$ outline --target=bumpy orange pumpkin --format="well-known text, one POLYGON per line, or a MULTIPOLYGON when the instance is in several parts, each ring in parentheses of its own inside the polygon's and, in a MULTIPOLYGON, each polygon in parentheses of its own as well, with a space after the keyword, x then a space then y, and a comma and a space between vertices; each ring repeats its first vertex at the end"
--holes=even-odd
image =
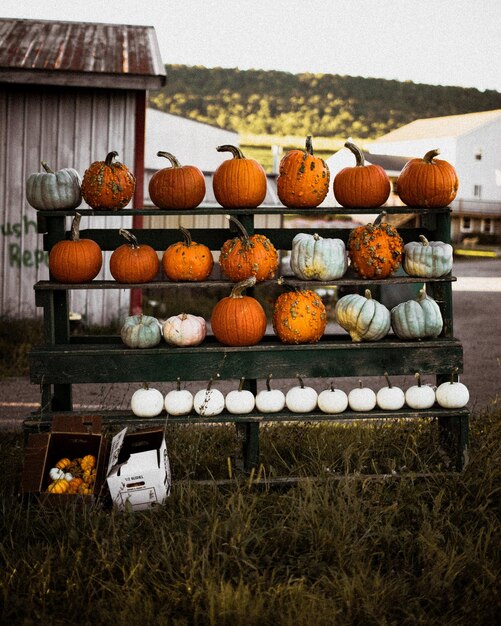
POLYGON ((335 175, 333 186, 334 196, 341 206, 349 208, 359 207, 366 208, 375 208, 384 204, 388 198, 391 190, 391 186, 389 178, 385 171, 381 166, 373 164, 366 165, 363 153, 356 145, 346 141, 345 146, 356 156, 356 166, 344 168, 335 175))
POLYGON ((236 284, 233 288, 230 295, 218 301, 212 312, 211 319, 211 325, 214 335, 219 342, 229 346, 248 346, 257 344, 264 336, 267 324, 266 315, 259 301, 250 296, 244 295, 245 288, 254 286, 257 279, 253 276, 236 284))
POLYGON ((119 155, 114 151, 107 155, 105 161, 94 161, 85 172, 83 177, 81 189, 84 200, 92 208, 98 210, 118 210, 124 208, 130 201, 134 193, 136 181, 134 176, 123 163, 112 161, 119 155))
POLYGON ((225 242, 221 248, 219 262, 223 272, 232 282, 238 282, 255 275, 257 282, 274 278, 278 265, 278 255, 276 249, 268 238, 260 234, 249 236, 246 230, 239 220, 232 216, 227 215, 226 218, 236 225, 241 234, 225 242))
POLYGON ((218 152, 231 152, 234 157, 220 164, 213 175, 213 189, 216 200, 222 206, 226 208, 253 208, 258 206, 265 200, 267 185, 266 173, 263 168, 255 159, 245 158, 242 152, 238 147, 230 145, 223 145, 216 148, 218 152))
POLYGON ((427 152, 423 158, 411 159, 406 163, 397 180, 397 194, 405 205, 419 207, 444 207, 454 200, 457 194, 459 181, 456 171, 452 165, 444 160, 434 159, 441 152, 436 149, 427 152))
POLYGON ((317 343, 324 333, 327 322, 326 309, 320 297, 313 290, 298 290, 282 293, 275 302, 273 316, 273 330, 282 343, 289 344, 317 343))
POLYGON ((317 207, 325 198, 329 189, 330 175, 328 167, 323 159, 314 156, 311 136, 307 136, 305 150, 291 150, 281 159, 277 184, 277 192, 280 200, 286 207, 299 207, 310 208, 317 207))
POLYGON ((351 231, 347 243, 347 247, 352 266, 358 275, 364 278, 375 279, 386 278, 399 268, 404 250, 404 242, 396 229, 391 225, 381 221, 387 215, 384 210, 373 223, 358 227, 351 231))
POLYGON ((169 246, 164 253, 162 259, 162 264, 164 272, 169 279, 175 281, 204 281, 211 273, 214 262, 213 256, 211 251, 206 245, 198 243, 192 241, 191 235, 187 229, 179 227, 184 237, 184 241, 175 243, 169 246))
POLYGON ((63 240, 59 241, 54 245, 49 254, 49 268, 51 277, 60 282, 65 283, 85 283, 94 279, 99 272, 102 266, 102 252, 100 247, 94 240, 88 239, 80 239, 79 232, 79 226, 81 218, 80 214, 76 213, 71 226, 71 236, 70 240, 63 240))
POLYGON ((117 282, 124 283, 145 283, 154 279, 159 269, 159 260, 156 252, 150 245, 140 245, 136 237, 128 231, 124 229, 120 229, 119 234, 125 238, 128 243, 122 245, 113 252, 110 259, 110 271, 113 277, 117 282))
POLYGON ((203 174, 197 167, 190 165, 181 166, 176 157, 168 152, 160 151, 157 156, 167 158, 173 167, 162 169, 154 173, 149 183, 149 195, 152 202, 161 209, 169 209, 184 210, 196 208, 204 198, 206 190, 205 180, 203 174))

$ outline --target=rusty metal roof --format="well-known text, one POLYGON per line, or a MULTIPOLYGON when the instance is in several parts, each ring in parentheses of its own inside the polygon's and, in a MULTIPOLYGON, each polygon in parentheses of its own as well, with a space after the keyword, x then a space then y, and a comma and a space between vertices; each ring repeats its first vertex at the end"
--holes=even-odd
POLYGON ((126 89, 157 89, 165 84, 166 77, 165 68, 161 58, 154 27, 146 26, 94 23, 13 19, 0 19, 0 82, 78 86, 126 89))

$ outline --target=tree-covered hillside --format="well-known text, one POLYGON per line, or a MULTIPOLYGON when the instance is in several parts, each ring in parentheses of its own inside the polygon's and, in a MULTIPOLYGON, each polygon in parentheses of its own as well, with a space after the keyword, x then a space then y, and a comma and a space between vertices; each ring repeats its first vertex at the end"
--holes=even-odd
POLYGON ((159 109, 243 133, 283 135, 349 136, 372 139, 418 118, 442 116, 501 108, 501 93, 496 91, 481 91, 471 88, 436 86, 391 80, 323 74, 293 74, 279 71, 247 70, 178 65, 167 65, 167 84, 162 90, 150 93, 150 105, 159 109))

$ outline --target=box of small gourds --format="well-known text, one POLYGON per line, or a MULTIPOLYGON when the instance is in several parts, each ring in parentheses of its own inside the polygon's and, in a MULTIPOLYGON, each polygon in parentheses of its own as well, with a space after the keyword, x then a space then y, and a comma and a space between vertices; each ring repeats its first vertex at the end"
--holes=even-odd
POLYGON ((101 416, 81 416, 54 416, 51 431, 46 433, 30 433, 25 450, 22 489, 23 494, 36 494, 44 504, 59 505, 70 500, 80 500, 89 504, 96 503, 103 493, 103 485, 105 478, 108 442, 102 431, 101 416))

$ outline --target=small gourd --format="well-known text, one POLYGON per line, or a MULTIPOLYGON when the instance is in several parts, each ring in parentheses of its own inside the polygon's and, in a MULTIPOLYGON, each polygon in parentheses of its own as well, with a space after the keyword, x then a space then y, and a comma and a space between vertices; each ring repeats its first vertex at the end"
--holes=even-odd
POLYGON ((363 387, 363 383, 359 379, 359 386, 351 390, 348 395, 348 404, 353 411, 360 412, 370 411, 376 407, 376 395, 374 391, 367 387, 363 387))
POLYGON ((55 481, 64 478, 65 474, 64 470, 57 467, 52 467, 49 472, 49 476, 52 481, 55 481))
POLYGON ((288 390, 286 396, 286 405, 289 410, 294 413, 308 413, 314 410, 317 406, 318 395, 315 389, 309 386, 305 386, 301 377, 297 375, 299 381, 299 385, 293 387, 288 390))
POLYGON ((255 402, 257 410, 263 413, 273 413, 280 412, 284 409, 286 400, 285 399, 285 395, 280 389, 272 389, 270 383, 272 376, 271 372, 266 379, 266 388, 258 392, 255 402))
POLYGON ((456 367, 451 373, 451 377, 450 381, 445 382, 438 386, 436 390, 436 401, 441 407, 449 409, 456 409, 464 407, 469 402, 469 391, 467 387, 458 380, 454 382, 454 378, 458 371, 456 367))
POLYGON ((143 315, 136 315, 132 316, 128 316, 125 320, 121 330, 121 337, 123 342, 128 346, 132 348, 148 348, 153 347, 159 344, 162 336, 160 324, 157 319, 151 316, 143 315))
POLYGON ((54 172, 45 161, 40 161, 45 172, 31 174, 26 181, 26 199, 31 206, 38 210, 68 210, 77 208, 82 203, 81 185, 82 181, 79 173, 74 168, 64 168, 58 171, 54 172))
POLYGON ((207 331, 207 326, 204 318, 196 315, 181 313, 181 314, 169 317, 163 324, 162 329, 162 333, 165 340, 168 344, 181 347, 193 346, 197 346, 205 339, 207 331))
POLYGON ((404 245, 404 255, 403 268, 408 275, 416 277, 430 278, 441 277, 447 274, 451 271, 453 263, 453 248, 449 243, 445 243, 441 241, 429 241, 424 235, 419 234, 419 242, 410 242, 404 245))
POLYGON ((164 405, 166 410, 169 415, 189 415, 193 409, 194 402, 193 395, 188 389, 181 389, 180 378, 177 378, 176 383, 176 389, 170 391, 165 395, 164 405))
POLYGON ((155 417, 161 413, 164 407, 164 398, 162 394, 159 390, 150 387, 145 382, 143 388, 136 390, 131 397, 131 409, 135 416, 146 418, 155 417))
POLYGON ((305 233, 299 233, 293 238, 292 243, 290 265, 293 272, 296 276, 304 280, 318 280, 325 281, 341 278, 347 270, 348 261, 344 242, 340 239, 332 238, 322 238, 316 233, 312 235, 305 233))
POLYGON ((414 300, 410 300, 399 304, 391 309, 391 325, 395 334, 401 339, 415 339, 434 338, 439 336, 443 327, 443 318, 439 307, 435 300, 427 295, 424 287, 419 292, 418 297, 414 300))
POLYGON ((318 394, 318 406, 321 411, 328 414, 337 414, 345 411, 348 406, 348 396, 343 390, 335 388, 332 382, 329 389, 325 389, 318 394))
POLYGON ((88 454, 83 457, 80 462, 81 469, 85 472, 87 471, 91 471, 95 468, 96 464, 96 458, 94 455, 88 454))
POLYGON ((393 385, 386 371, 384 375, 387 381, 387 386, 380 388, 376 395, 376 400, 378 407, 384 410, 392 411, 401 409, 405 403, 405 395, 402 389, 393 385))
POLYGON ((225 409, 225 399, 223 393, 219 390, 212 387, 213 379, 211 378, 208 383, 207 387, 198 391, 197 392, 194 397, 194 408, 197 414, 203 417, 209 417, 218 415, 225 409))
POLYGON ((335 318, 337 323, 350 334, 353 342, 370 341, 376 341, 381 339, 387 335, 391 326, 391 319, 390 312, 387 307, 373 298, 370 290, 366 288, 364 296, 357 294, 348 294, 340 298, 336 304, 334 312, 335 318))
POLYGON ((238 389, 228 392, 225 398, 225 406, 227 411, 232 414, 247 414, 253 411, 255 404, 255 397, 252 392, 243 388, 245 378, 241 377, 238 389))
POLYGON ((61 459, 55 464, 55 467, 64 470, 70 467, 72 463, 70 459, 66 457, 65 457, 61 459))
POLYGON ((417 384, 408 388, 405 393, 405 401, 408 406, 413 409, 426 409, 430 408, 434 405, 436 398, 435 390, 430 384, 423 385, 421 379, 420 373, 416 371, 415 376, 417 384))
POLYGON ((62 494, 68 492, 69 488, 69 483, 65 478, 61 478, 54 481, 48 485, 47 491, 54 494, 62 494))

